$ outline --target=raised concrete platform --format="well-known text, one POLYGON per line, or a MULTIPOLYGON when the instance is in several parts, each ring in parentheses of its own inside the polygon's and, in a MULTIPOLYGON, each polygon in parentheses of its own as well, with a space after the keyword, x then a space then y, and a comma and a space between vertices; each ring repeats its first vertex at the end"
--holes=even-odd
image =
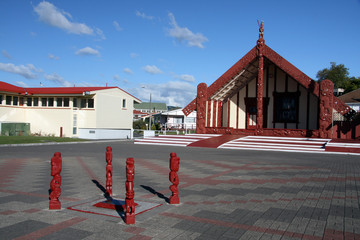
POLYGON ((261 150, 270 151, 303 152, 334 153, 339 153, 360 154, 360 141, 331 139, 311 138, 282 137, 262 136, 225 135, 207 134, 191 134, 189 135, 171 135, 142 139, 136 139, 134 143, 137 144, 166 145, 188 147, 220 148, 231 149, 261 150))

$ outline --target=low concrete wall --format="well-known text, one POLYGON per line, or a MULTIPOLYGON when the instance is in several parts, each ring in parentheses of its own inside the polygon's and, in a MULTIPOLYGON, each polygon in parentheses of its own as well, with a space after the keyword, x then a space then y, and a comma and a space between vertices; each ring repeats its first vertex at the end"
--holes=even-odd
POLYGON ((78 136, 79 138, 88 139, 132 139, 133 137, 133 130, 131 129, 109 129, 89 128, 79 128, 78 131, 78 136))

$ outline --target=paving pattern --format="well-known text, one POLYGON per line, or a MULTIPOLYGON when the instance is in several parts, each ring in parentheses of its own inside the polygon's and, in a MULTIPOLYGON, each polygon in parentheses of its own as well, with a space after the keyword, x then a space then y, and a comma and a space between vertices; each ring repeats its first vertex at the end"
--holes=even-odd
MULTIPOLYGON (((102 153, 94 154, 94 149, 98 149, 97 145, 88 144, 89 152, 78 150, 63 154, 62 189, 61 201, 62 209, 58 211, 49 211, 50 155, 47 159, 41 154, 23 155, 14 148, 14 157, 0 154, 0 239, 7 239, 315 239, 360 239, 360 156, 333 155, 304 153, 299 155, 293 153, 261 154, 239 151, 239 156, 234 155, 234 151, 223 149, 200 150, 196 148, 155 148, 145 145, 135 145, 140 154, 135 157, 135 201, 149 203, 152 207, 136 216, 136 225, 125 225, 122 211, 107 214, 92 205, 97 202, 104 201, 105 161, 105 145, 101 147, 102 153), (160 157, 163 152, 175 150, 180 158, 179 185, 181 205, 169 205, 167 201, 171 193, 169 189, 169 159, 160 157), (77 211, 73 208, 78 208, 83 211, 77 211)), ((121 199, 125 198, 125 157, 116 157, 135 146, 131 143, 113 143, 114 158, 113 162, 114 172, 113 199, 121 199)))

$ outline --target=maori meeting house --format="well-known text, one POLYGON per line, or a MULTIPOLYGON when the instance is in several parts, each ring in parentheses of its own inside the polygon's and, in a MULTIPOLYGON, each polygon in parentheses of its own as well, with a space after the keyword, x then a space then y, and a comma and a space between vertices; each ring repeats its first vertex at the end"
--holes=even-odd
POLYGON ((261 23, 259 38, 255 47, 229 69, 213 83, 209 86, 205 83, 200 83, 197 88, 197 97, 182 110, 187 115, 196 110, 197 112, 197 133, 206 134, 225 134, 248 135, 329 138, 338 138, 355 139, 360 137, 360 125, 348 120, 356 113, 338 98, 333 95, 334 84, 329 80, 324 80, 319 83, 313 80, 265 44, 263 33, 263 26, 261 23))

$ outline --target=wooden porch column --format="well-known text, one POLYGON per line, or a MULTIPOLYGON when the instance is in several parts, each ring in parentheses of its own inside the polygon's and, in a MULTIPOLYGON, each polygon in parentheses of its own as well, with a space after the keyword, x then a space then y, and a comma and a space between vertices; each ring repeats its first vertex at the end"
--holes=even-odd
POLYGON ((327 80, 322 80, 320 83, 320 103, 319 130, 320 138, 332 138, 332 134, 333 110, 333 90, 334 86, 332 81, 325 79, 327 80))
POLYGON ((222 127, 222 117, 223 115, 222 110, 223 112, 222 107, 222 101, 218 101, 218 106, 217 111, 218 109, 217 118, 218 121, 217 122, 217 127, 222 127))
POLYGON ((212 121, 213 119, 212 127, 217 127, 216 124, 217 107, 217 101, 215 100, 213 100, 213 117, 212 121))
POLYGON ((205 134, 206 132, 205 128, 206 120, 206 111, 207 91, 207 84, 205 83, 200 83, 197 88, 196 108, 197 110, 196 130, 196 133, 201 134, 205 134))

